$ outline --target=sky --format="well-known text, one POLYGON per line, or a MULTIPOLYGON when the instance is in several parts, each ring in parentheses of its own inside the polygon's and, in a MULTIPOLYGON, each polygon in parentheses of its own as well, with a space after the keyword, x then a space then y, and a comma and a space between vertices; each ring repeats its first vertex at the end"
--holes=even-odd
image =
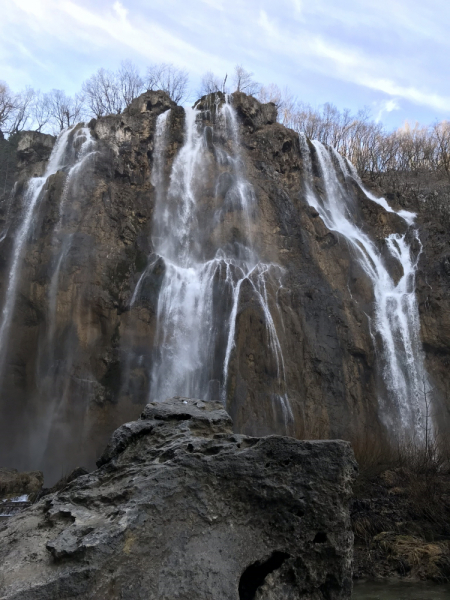
POLYGON ((44 92, 54 88, 73 94, 80 90, 83 81, 101 67, 116 70, 122 60, 130 59, 144 72, 149 63, 169 62, 189 70, 193 102, 203 74, 210 70, 222 78, 227 73, 230 78, 236 63, 254 73, 254 79, 263 84, 275 83, 281 87, 287 86, 297 99, 317 107, 326 102, 354 111, 369 106, 374 118, 381 121, 390 129, 401 126, 405 121, 430 124, 437 120, 450 119, 450 1, 443 0, 276 0, 88 0, 0 0, 0 80, 6 81, 15 92, 29 85, 44 92))

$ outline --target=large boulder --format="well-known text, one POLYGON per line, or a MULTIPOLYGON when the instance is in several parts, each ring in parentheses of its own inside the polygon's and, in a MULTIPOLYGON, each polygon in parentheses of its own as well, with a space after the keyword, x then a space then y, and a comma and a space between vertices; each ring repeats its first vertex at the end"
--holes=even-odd
POLYGON ((0 596, 3 600, 136 599, 246 599, 299 598, 337 600, 351 597, 352 536, 349 519, 348 502, 356 469, 350 444, 342 441, 306 442, 280 436, 258 438, 232 434, 232 421, 221 405, 176 397, 161 404, 148 404, 139 420, 118 428, 99 462, 100 468, 69 483, 65 489, 42 498, 38 503, 4 523, 0 532, 0 596))

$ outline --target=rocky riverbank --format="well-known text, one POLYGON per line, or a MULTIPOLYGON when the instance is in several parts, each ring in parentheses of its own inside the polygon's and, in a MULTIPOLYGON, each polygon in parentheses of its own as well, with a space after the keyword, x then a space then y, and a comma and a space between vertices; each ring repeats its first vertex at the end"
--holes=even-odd
POLYGON ((436 582, 450 582, 450 474, 447 468, 429 461, 421 465, 413 464, 408 460, 404 465, 391 468, 369 476, 363 474, 354 489, 351 512, 355 537, 354 560, 354 579, 381 579, 430 580, 436 582))

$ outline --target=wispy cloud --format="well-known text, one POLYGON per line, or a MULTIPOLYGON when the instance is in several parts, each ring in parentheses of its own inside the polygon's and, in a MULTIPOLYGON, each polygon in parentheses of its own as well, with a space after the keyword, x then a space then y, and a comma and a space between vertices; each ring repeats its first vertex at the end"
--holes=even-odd
POLYGON ((384 115, 400 109, 400 104, 397 99, 393 98, 392 99, 384 100, 380 102, 374 103, 377 111, 376 114, 375 119, 378 123, 383 120, 384 115))
POLYGON ((398 71, 402 71, 402 79, 405 79, 405 65, 399 66, 396 58, 392 57, 391 64, 387 63, 382 59, 369 54, 364 48, 353 46, 344 41, 337 41, 319 34, 308 31, 303 31, 301 36, 290 35, 271 19, 265 11, 261 9, 258 22, 272 50, 276 49, 286 57, 294 58, 301 66, 311 70, 319 71, 323 74, 343 81, 360 85, 386 94, 430 107, 439 111, 450 111, 450 95, 441 94, 426 88, 426 84, 421 88, 411 85, 406 85, 389 77, 389 75, 395 76, 398 71))
POLYGON ((344 3, 327 0, 279 0, 275 6, 271 0, 236 0, 232 3, 221 0, 152 0, 151 4, 145 0, 12 0, 4 3, 0 29, 0 78, 9 78, 12 86, 33 85, 37 87, 79 87, 83 79, 101 66, 116 67, 122 58, 132 58, 142 67, 151 62, 172 62, 189 70, 193 76, 193 88, 206 70, 215 71, 220 77, 230 73, 236 63, 244 64, 262 82, 288 84, 301 99, 315 103, 334 101, 354 108, 363 103, 384 107, 382 115, 404 117, 403 111, 408 109, 424 115, 430 121, 438 114, 442 117, 450 117, 450 84, 448 71, 450 12, 446 7, 447 0, 435 0, 428 4, 415 0, 348 0, 344 3), (388 112, 389 102, 396 102, 401 108, 388 112))

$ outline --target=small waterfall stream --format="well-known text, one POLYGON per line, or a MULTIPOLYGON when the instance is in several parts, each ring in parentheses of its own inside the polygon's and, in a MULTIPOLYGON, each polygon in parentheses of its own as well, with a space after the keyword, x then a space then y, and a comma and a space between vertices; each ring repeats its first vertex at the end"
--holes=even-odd
MULTIPOLYGON (((64 207, 71 180, 75 177, 83 163, 92 153, 94 143, 87 127, 79 127, 74 134, 72 128, 66 129, 59 136, 52 151, 44 176, 31 178, 24 196, 23 216, 19 227, 15 234, 10 267, 6 290, 4 295, 0 326, 0 371, 2 370, 8 347, 8 340, 9 330, 13 316, 18 285, 22 269, 22 262, 24 258, 24 249, 30 234, 39 204, 45 191, 45 186, 50 176, 65 168, 68 168, 67 176, 62 197, 60 203, 60 219, 54 231, 54 237, 58 236, 63 221, 64 207)), ((58 274, 61 264, 61 255, 66 251, 64 241, 61 250, 56 260, 58 274)), ((50 289, 56 291, 57 285, 52 281, 50 289)), ((51 307, 55 302, 54 298, 49 298, 51 307)))
MULTIPOLYGON (((306 179, 306 198, 309 204, 317 210, 328 229, 338 233, 346 240, 362 268, 372 283, 374 298, 374 313, 371 321, 372 335, 381 339, 380 359, 383 376, 389 399, 380 397, 381 416, 388 427, 400 434, 413 435, 420 440, 424 439, 426 430, 430 433, 432 426, 425 396, 429 386, 420 341, 420 323, 415 291, 415 275, 421 250, 415 253, 409 240, 414 239, 421 248, 417 232, 413 228, 409 235, 391 234, 386 238, 385 244, 390 256, 401 268, 401 277, 396 281, 378 247, 355 222, 355 207, 353 198, 345 182, 353 179, 370 200, 380 205, 388 212, 395 213, 384 198, 378 198, 365 189, 353 166, 333 149, 329 149, 316 140, 312 142, 324 187, 323 194, 317 191, 314 184, 312 163, 313 157, 305 136, 300 136, 306 179)), ((399 210, 398 214, 412 229, 415 214, 399 210)))
POLYGON ((81 126, 74 131, 67 154, 68 161, 66 178, 59 204, 59 216, 53 230, 51 243, 52 251, 52 273, 48 287, 47 304, 47 321, 46 336, 41 342, 37 363, 38 387, 34 401, 39 407, 39 427, 35 428, 31 443, 42 456, 48 449, 49 440, 52 430, 59 421, 64 421, 64 414, 72 400, 70 396, 73 376, 74 346, 69 335, 62 343, 56 337, 58 314, 58 297, 61 275, 66 272, 66 264, 79 223, 71 223, 71 209, 70 202, 77 198, 72 189, 77 183, 77 178, 82 176, 84 168, 96 153, 96 145, 87 126, 81 126), (38 439, 34 439, 37 434, 38 439))
POLYGON ((185 109, 185 142, 174 160, 168 182, 164 176, 165 152, 170 111, 159 116, 157 121, 152 182, 156 189, 153 236, 154 253, 132 296, 131 307, 139 300, 139 287, 157 262, 164 261, 164 275, 158 299, 155 353, 151 370, 150 399, 157 402, 174 395, 226 401, 228 375, 231 356, 235 344, 236 322, 242 285, 246 282, 264 315, 268 346, 276 364, 278 379, 278 392, 273 399, 287 424, 293 419, 287 396, 283 355, 272 314, 275 302, 268 289, 279 289, 282 270, 278 265, 261 261, 253 243, 253 231, 256 226, 257 212, 255 193, 243 174, 239 150, 238 127, 234 111, 228 100, 221 105, 215 104, 213 127, 203 122, 211 117, 211 111, 185 109), (212 193, 205 189, 208 174, 216 169, 215 188, 212 193), (215 137, 225 140, 222 145, 214 141, 215 137))
POLYGON ((4 292, 0 326, 0 380, 4 387, 6 359, 10 350, 11 327, 16 311, 17 299, 24 274, 27 247, 36 226, 47 209, 46 202, 50 177, 61 171, 65 173, 65 180, 59 202, 59 210, 57 220, 51 231, 49 270, 51 276, 47 290, 45 326, 40 337, 36 361, 36 385, 32 397, 28 398, 27 411, 32 416, 28 441, 29 448, 23 450, 33 457, 32 464, 41 466, 41 459, 46 451, 50 433, 59 417, 58 410, 67 400, 67 391, 70 385, 72 358, 70 344, 57 342, 55 335, 57 327, 58 297, 60 278, 72 243, 73 233, 67 222, 71 209, 70 203, 73 199, 72 187, 83 173, 83 168, 96 152, 95 147, 89 128, 81 124, 65 130, 58 136, 43 176, 30 179, 25 193, 19 224, 15 233, 8 274, 4 292))
POLYGON ((19 283, 24 250, 25 245, 28 239, 36 208, 48 178, 62 168, 64 164, 70 130, 65 130, 59 136, 53 149, 44 176, 31 178, 28 183, 28 187, 24 196, 23 218, 19 227, 15 234, 10 269, 3 301, 0 326, 0 375, 3 371, 8 346, 8 337, 14 311, 17 289, 19 283))

